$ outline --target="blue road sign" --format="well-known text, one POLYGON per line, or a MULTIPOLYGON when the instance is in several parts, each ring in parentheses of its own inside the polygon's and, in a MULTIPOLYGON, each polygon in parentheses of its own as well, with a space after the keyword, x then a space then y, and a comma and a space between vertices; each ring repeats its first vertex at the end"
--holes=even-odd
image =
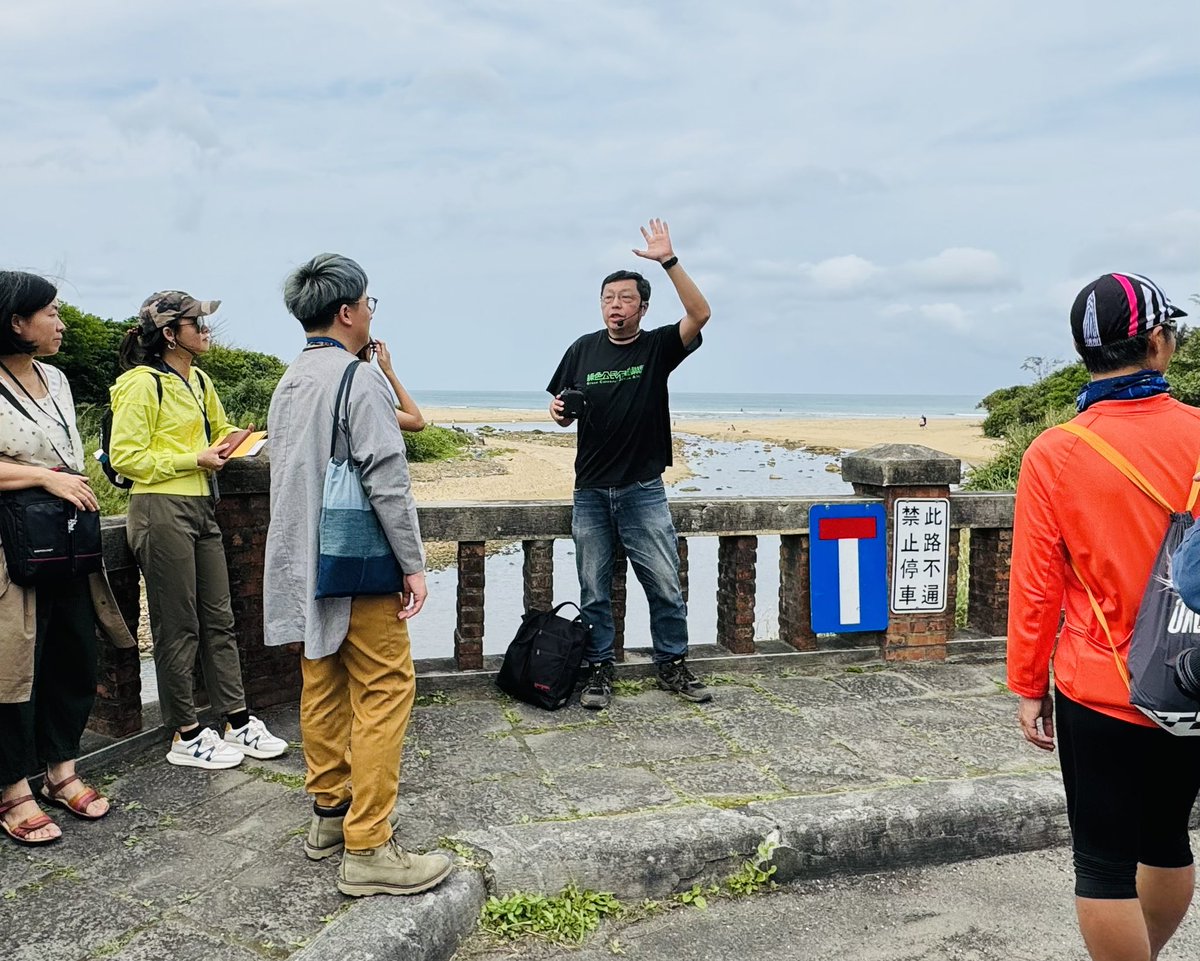
POLYGON ((859 504, 813 505, 809 518, 811 617, 812 630, 816 633, 845 633, 886 630, 888 619, 886 532, 886 516, 883 504, 859 504))

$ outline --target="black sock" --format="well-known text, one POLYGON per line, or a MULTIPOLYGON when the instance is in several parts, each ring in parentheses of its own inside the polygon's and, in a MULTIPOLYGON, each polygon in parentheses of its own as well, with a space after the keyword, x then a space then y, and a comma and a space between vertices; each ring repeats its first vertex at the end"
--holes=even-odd
POLYGON ((198 723, 190 728, 186 729, 180 728, 178 731, 180 738, 185 741, 189 741, 195 739, 200 732, 201 728, 198 723))
POLYGON ((313 807, 314 813, 319 817, 344 817, 348 812, 351 801, 347 801, 335 807, 322 807, 314 802, 313 807))
POLYGON ((231 727, 238 730, 248 724, 250 715, 248 709, 242 709, 242 710, 228 714, 227 719, 231 727))

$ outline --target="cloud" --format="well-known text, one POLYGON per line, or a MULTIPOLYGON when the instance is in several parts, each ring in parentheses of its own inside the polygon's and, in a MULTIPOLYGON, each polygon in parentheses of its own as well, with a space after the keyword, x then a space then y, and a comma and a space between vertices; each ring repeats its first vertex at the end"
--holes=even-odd
POLYGON ((808 267, 806 273, 817 291, 833 296, 843 296, 860 293, 877 276, 881 273, 881 269, 865 259, 856 255, 845 255, 827 259, 808 267))
POLYGON ((965 332, 971 328, 969 315, 962 307, 955 303, 946 302, 925 304, 918 307, 918 312, 927 320, 956 332, 965 332))
POLYGON ((909 264, 904 272, 910 273, 912 284, 919 289, 950 292, 965 291, 994 291, 1011 289, 1016 286, 1014 277, 995 252, 971 247, 956 247, 944 250, 935 256, 909 264))

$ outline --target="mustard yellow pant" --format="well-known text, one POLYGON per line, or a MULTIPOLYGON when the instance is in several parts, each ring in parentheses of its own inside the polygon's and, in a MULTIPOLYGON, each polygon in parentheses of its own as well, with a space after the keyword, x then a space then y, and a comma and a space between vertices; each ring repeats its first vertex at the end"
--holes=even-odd
POLYGON ((407 624, 395 616, 401 608, 399 595, 354 598, 347 637, 336 654, 314 660, 301 657, 303 684, 300 709, 301 729, 307 768, 306 789, 322 807, 335 807, 351 801, 344 823, 345 844, 348 850, 361 851, 385 844, 392 834, 388 820, 396 804, 403 741, 415 698, 415 679, 407 624))

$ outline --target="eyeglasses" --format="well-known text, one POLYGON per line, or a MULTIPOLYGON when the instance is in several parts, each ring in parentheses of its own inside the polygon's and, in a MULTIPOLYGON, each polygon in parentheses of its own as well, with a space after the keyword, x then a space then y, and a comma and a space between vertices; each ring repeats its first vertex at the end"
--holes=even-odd
POLYGON ((372 296, 367 296, 366 301, 369 313, 373 315, 375 311, 378 299, 372 296))
POLYGON ((608 306, 619 300, 621 304, 626 305, 633 304, 640 300, 640 296, 631 292, 623 292, 617 296, 611 293, 604 294, 601 299, 602 304, 608 306))
POLYGON ((201 318, 196 320, 192 320, 180 321, 178 326, 190 325, 195 327, 198 333, 203 334, 211 331, 211 326, 201 318))

